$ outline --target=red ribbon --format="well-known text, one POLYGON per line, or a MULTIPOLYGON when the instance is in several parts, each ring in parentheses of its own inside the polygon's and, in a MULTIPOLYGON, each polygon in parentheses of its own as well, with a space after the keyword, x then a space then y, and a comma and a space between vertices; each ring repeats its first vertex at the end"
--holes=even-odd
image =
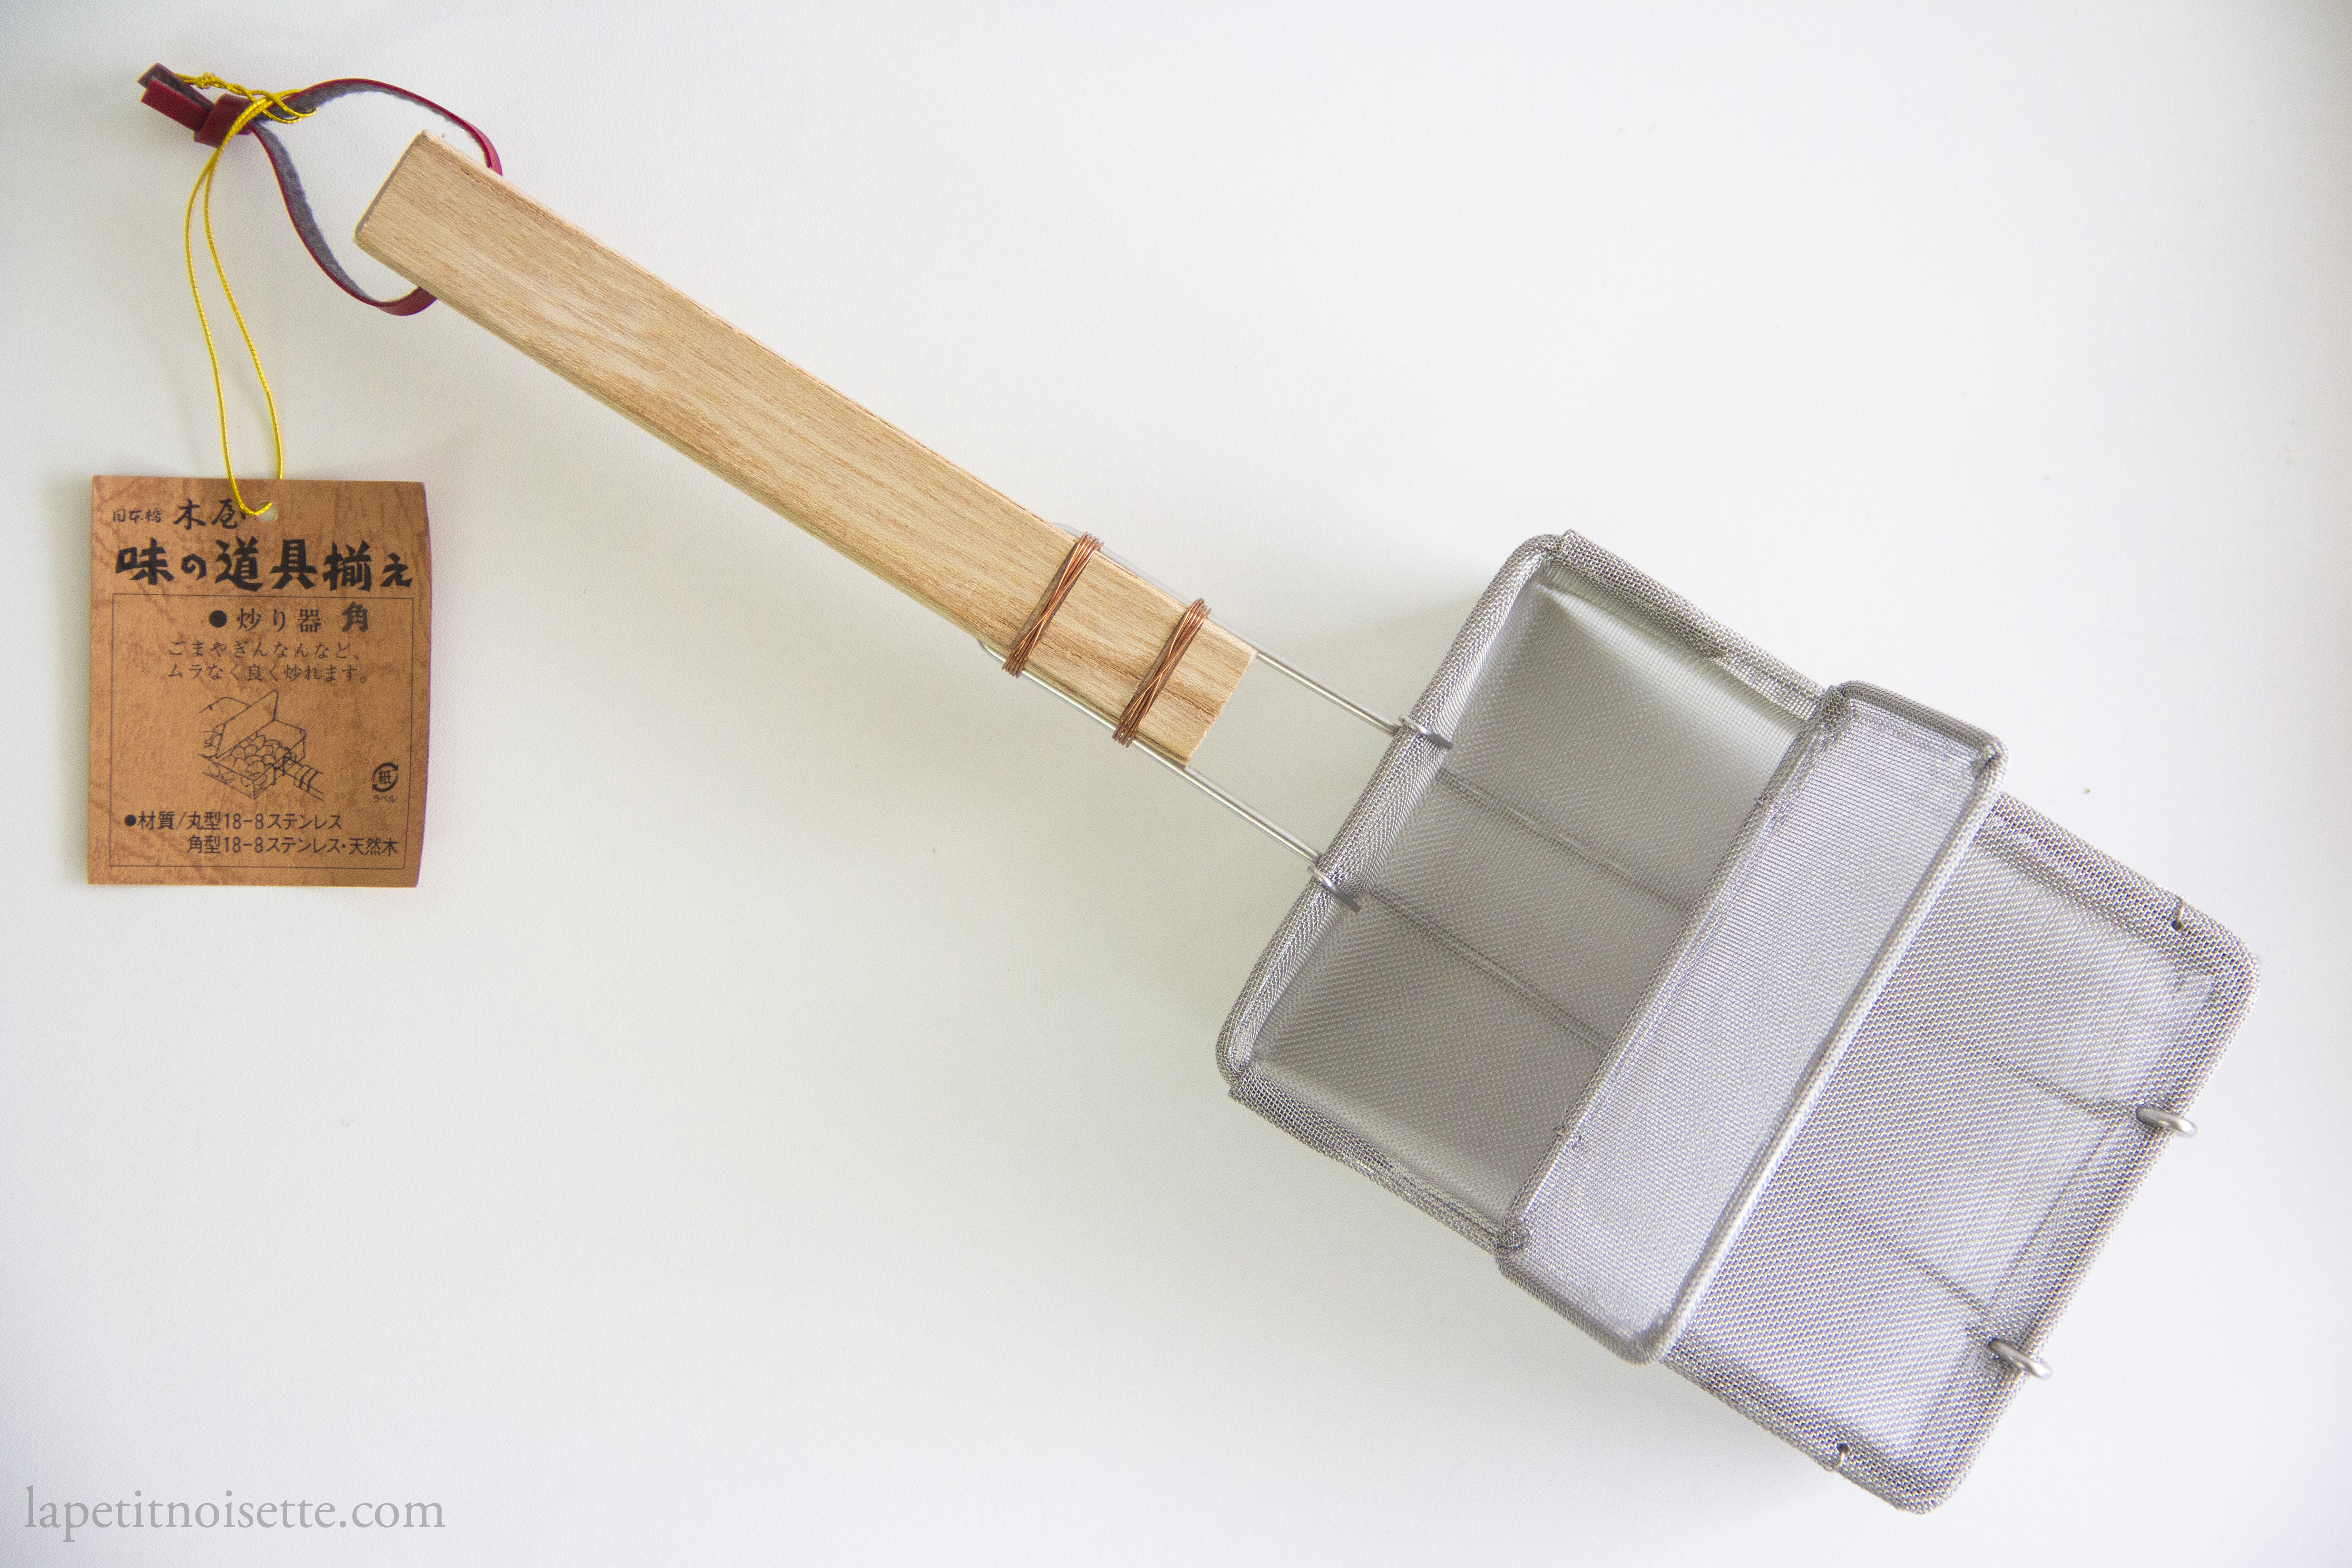
MULTIPOLYGON (((269 159, 294 228, 321 270, 354 299, 396 316, 415 315, 434 302, 434 297, 420 288, 392 300, 372 298, 350 276, 334 255, 318 224, 291 159, 276 132, 281 129, 265 116, 257 118, 242 133, 257 138, 269 159)), ((199 144, 219 147, 233 123, 252 100, 232 93, 213 100, 158 63, 142 76, 142 101, 191 131, 199 144)), ((365 79, 333 79, 283 95, 285 103, 305 114, 336 99, 359 92, 387 95, 424 108, 465 132, 478 145, 489 170, 502 172, 495 147, 479 129, 431 100, 390 84, 365 79)))

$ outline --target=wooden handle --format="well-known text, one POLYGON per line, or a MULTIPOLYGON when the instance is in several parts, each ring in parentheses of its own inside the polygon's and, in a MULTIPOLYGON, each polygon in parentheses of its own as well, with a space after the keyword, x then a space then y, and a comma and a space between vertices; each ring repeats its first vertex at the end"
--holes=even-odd
MULTIPOLYGON (((1075 540, 728 324, 436 138, 417 136, 360 222, 356 241, 370 255, 992 647, 1003 650, 1016 638, 1075 540)), ((1029 667, 1105 718, 1116 718, 1150 671, 1186 606, 1099 555, 1071 591, 1031 658, 1029 667)), ((1213 623, 1202 628, 1151 708, 1140 735, 1179 761, 1191 758, 1254 657, 1249 647, 1213 623)))

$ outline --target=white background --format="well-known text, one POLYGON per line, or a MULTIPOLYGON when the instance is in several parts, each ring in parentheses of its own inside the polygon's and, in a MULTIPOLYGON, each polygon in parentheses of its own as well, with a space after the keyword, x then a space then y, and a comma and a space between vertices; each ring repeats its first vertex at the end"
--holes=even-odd
MULTIPOLYGON (((0 1563, 1286 1562, 2338 1563, 2352 1552, 2352 1352, 2347 1352, 2352 705, 2352 10, 2317 4, 1227 8, 91 5, 14 3, 0 20, 0 1563), (298 249, 254 147, 225 161, 223 242, 285 410, 291 476, 422 479, 433 516, 436 611, 430 828, 415 891, 85 888, 87 484, 92 473, 215 473, 210 390, 179 264, 178 218, 203 152, 135 96, 153 59, 281 88, 355 73, 407 84, 479 121, 524 188, 1048 518, 1089 530, 1247 635, 1391 708, 1413 695, 1476 592, 1523 537, 1579 528, 1816 679, 1878 681, 2000 733, 2015 793, 2237 930, 2264 959, 2264 993, 2196 1110, 2207 1131, 2160 1163, 1967 1486, 1924 1521, 1848 1488, 1670 1373, 1617 1363, 1435 1224, 1227 1101, 1211 1057, 1222 1016, 1300 879, 1297 864, 848 565, 445 309, 395 321, 348 302, 298 249), (24 1487, 47 1499, 437 1500, 440 1531, 47 1535, 20 1523, 24 1487)), ((344 231, 415 120, 342 105, 289 134, 344 231)), ((1303 801, 1333 750, 1302 731, 1306 757, 1223 763, 1303 801)), ((257 397, 230 364, 240 461, 267 467, 257 397)))

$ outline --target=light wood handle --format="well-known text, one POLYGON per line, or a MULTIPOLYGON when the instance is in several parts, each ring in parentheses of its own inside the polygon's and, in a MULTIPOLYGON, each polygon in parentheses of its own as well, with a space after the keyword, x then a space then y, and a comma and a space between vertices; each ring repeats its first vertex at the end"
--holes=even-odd
MULTIPOLYGON (((368 254, 994 647, 1014 641, 1075 540, 761 345, 434 137, 417 136, 360 222, 356 240, 368 254)), ((1185 605, 1100 555, 1067 595, 1029 667, 1102 716, 1115 719, 1151 669, 1185 605)), ((1140 735, 1181 762, 1191 758, 1251 661, 1252 649, 1213 622, 1203 626, 1150 710, 1140 735)))

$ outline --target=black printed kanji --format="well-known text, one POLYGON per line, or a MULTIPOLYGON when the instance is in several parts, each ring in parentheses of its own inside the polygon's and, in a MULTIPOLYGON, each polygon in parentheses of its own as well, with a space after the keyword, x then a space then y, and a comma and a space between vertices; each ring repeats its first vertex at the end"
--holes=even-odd
POLYGON ((373 591, 373 569, 369 542, 362 539, 352 552, 344 552, 339 544, 331 543, 323 563, 325 574, 324 586, 329 589, 373 591))
POLYGON ((236 538, 233 556, 230 540, 215 540, 215 547, 218 557, 218 582, 249 592, 258 591, 262 586, 257 559, 257 536, 254 538, 236 538))
POLYGON ((388 552, 381 575, 380 585, 389 588, 412 585, 407 568, 396 552, 388 552))
POLYGON ((280 559, 276 568, 277 576, 272 587, 284 590, 290 580, 299 580, 304 588, 313 587, 317 570, 309 563, 307 539, 289 538, 281 542, 280 559))
POLYGON ((169 570, 166 552, 152 537, 144 550, 135 546, 124 546, 118 551, 115 571, 119 574, 130 573, 135 581, 152 584, 173 580, 173 574, 169 570))

